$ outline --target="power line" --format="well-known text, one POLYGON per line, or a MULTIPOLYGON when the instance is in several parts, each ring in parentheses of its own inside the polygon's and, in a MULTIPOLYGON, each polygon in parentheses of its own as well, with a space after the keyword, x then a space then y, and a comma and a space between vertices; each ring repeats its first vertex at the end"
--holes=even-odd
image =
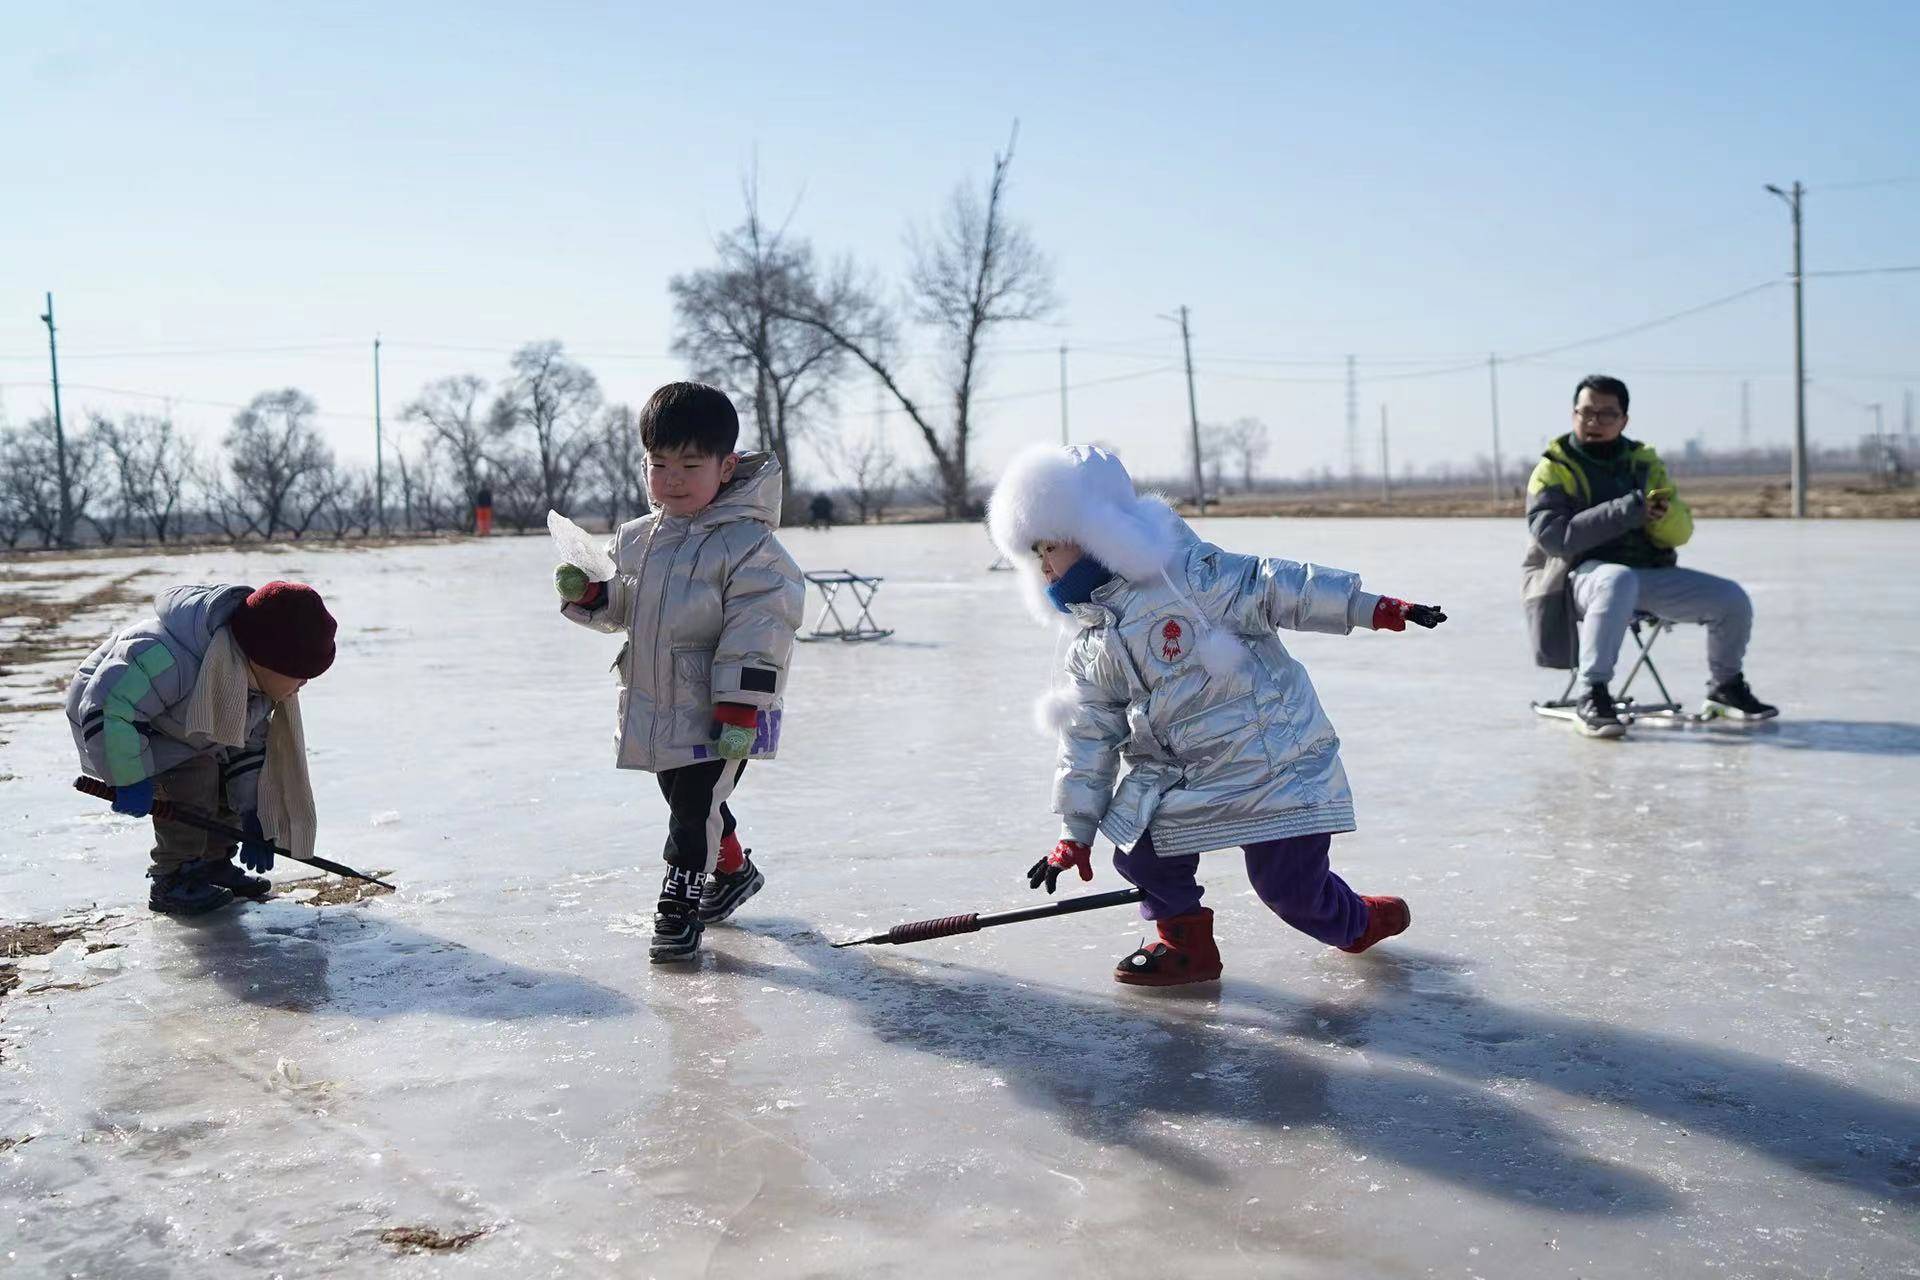
POLYGON ((1893 177, 1827 184, 1816 184, 1803 189, 1810 191, 1833 191, 1856 190, 1920 183, 1920 175, 1906 175, 1908 176, 1893 177))
POLYGON ((1803 273, 1808 277, 1840 277, 1911 273, 1920 272, 1920 264, 1898 266, 1812 271, 1803 273))
POLYGON ((1709 301, 1660 316, 1644 322, 1550 347, 1503 357, 1509 363, 1532 360, 1585 346, 1594 345, 1639 333, 1718 308, 1779 286, 1783 282, 1776 280, 1766 280, 1709 301))

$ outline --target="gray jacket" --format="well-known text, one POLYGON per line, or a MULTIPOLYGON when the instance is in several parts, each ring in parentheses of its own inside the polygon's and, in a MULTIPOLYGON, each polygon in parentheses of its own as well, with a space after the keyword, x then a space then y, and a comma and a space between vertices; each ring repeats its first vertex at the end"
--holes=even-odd
POLYGON ((68 686, 65 707, 81 759, 87 772, 119 787, 152 777, 198 756, 214 755, 221 765, 228 807, 237 812, 253 811, 272 702, 255 690, 247 693, 247 741, 242 748, 222 747, 204 735, 189 735, 181 718, 210 644, 251 592, 251 587, 235 585, 183 585, 167 589, 156 598, 154 616, 135 623, 108 638, 87 657, 68 686))
POLYGON ((1061 734, 1053 802, 1066 838, 1091 843, 1096 830, 1129 847, 1150 829, 1156 854, 1178 856, 1284 837, 1354 829, 1353 801, 1339 755, 1339 742, 1304 669, 1275 635, 1276 628, 1348 634, 1355 626, 1370 627, 1377 596, 1362 591, 1356 574, 1306 564, 1230 553, 1202 541, 1169 511, 1163 523, 1168 548, 1167 580, 1132 581, 1116 576, 1072 611, 1081 628, 1067 659, 1074 702, 1061 734))
POLYGON ((779 464, 771 453, 740 454, 734 476, 707 507, 689 518, 655 512, 621 526, 607 546, 617 571, 600 606, 590 611, 569 604, 562 611, 570 620, 605 633, 627 632, 628 640, 614 666, 620 681, 616 766, 657 772, 717 758, 712 750, 714 703, 721 701, 756 707, 758 724, 752 759, 773 758, 778 748, 784 689, 796 633, 803 618, 805 584, 798 567, 776 538, 782 492, 779 464))

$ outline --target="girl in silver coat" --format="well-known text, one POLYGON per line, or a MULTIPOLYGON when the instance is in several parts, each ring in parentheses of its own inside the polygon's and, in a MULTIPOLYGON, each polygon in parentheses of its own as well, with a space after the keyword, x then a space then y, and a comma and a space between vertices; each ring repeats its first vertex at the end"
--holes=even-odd
POLYGON ((1100 448, 1037 446, 1018 455, 994 493, 988 524, 1001 551, 1020 568, 1030 607, 1047 624, 1069 619, 1073 627, 1064 683, 1042 699, 1042 714, 1060 737, 1053 806, 1064 824, 1055 852, 1030 869, 1030 883, 1052 891, 1065 868, 1091 880, 1090 845, 1097 831, 1116 841, 1115 869, 1143 890, 1142 915, 1156 923, 1160 939, 1121 960, 1115 979, 1139 985, 1170 985, 1218 978, 1221 966, 1195 874, 1201 852, 1240 845, 1256 892, 1282 919, 1321 941, 1357 953, 1407 928, 1411 915, 1401 898, 1357 896, 1328 866, 1330 835, 1354 829, 1353 804, 1334 733, 1304 669, 1274 633, 1279 628, 1346 634, 1356 628, 1402 631, 1409 620, 1429 629, 1446 619, 1440 609, 1367 593, 1353 573, 1276 559, 1233 554, 1200 540, 1160 497, 1138 495, 1120 459, 1100 448))

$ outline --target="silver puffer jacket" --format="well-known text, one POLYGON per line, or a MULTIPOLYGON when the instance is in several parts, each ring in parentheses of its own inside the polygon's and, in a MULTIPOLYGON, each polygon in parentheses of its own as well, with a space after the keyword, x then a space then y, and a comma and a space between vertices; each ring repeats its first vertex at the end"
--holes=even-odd
POLYGON ((740 454, 734 476, 709 505, 691 517, 664 516, 657 511, 620 527, 607 547, 617 569, 601 606, 591 611, 569 604, 562 612, 576 623, 607 633, 628 632, 628 640, 615 664, 620 680, 617 767, 656 772, 714 759, 714 703, 721 701, 756 707, 758 726, 751 759, 771 758, 777 753, 783 697, 795 636, 803 617, 805 583, 796 564, 776 538, 782 491, 779 463, 769 452, 740 454))
POLYGON ((1116 576, 1072 611, 1081 627, 1068 658, 1069 695, 1053 796, 1066 838, 1091 843, 1097 830, 1127 848, 1150 829, 1156 854, 1173 857, 1285 837, 1354 829, 1353 803, 1335 735, 1305 670, 1274 634, 1275 628, 1346 634, 1356 627, 1370 628, 1377 596, 1361 590, 1359 577, 1349 572, 1228 552, 1201 541, 1176 515, 1161 508, 1167 555, 1165 573, 1134 581, 1116 576))

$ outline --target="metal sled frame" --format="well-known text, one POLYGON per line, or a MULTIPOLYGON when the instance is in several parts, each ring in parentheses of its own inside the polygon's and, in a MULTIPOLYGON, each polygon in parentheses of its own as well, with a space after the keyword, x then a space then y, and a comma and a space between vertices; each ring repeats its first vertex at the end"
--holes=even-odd
POLYGON ((843 569, 828 571, 808 571, 803 574, 805 580, 819 588, 824 603, 810 630, 798 637, 801 641, 839 640, 852 642, 878 640, 893 635, 893 630, 879 627, 871 616, 871 606, 883 581, 881 577, 861 575, 843 569), (838 607, 840 591, 845 588, 859 611, 851 627, 844 620, 838 607))
MULTIPOLYGON (((1618 718, 1625 725, 1640 720, 1679 723, 1695 723, 1702 717, 1686 712, 1666 687, 1652 660, 1651 649, 1661 635, 1673 629, 1675 622, 1648 613, 1635 613, 1629 630, 1638 650, 1638 656, 1614 696, 1618 718), (1630 695, 1630 687, 1643 668, 1658 688, 1662 700, 1658 702, 1639 702, 1630 695)), ((1551 718, 1575 721, 1578 699, 1574 694, 1579 672, 1577 668, 1569 674, 1568 683, 1558 699, 1534 702, 1530 705, 1537 714, 1551 718)))

